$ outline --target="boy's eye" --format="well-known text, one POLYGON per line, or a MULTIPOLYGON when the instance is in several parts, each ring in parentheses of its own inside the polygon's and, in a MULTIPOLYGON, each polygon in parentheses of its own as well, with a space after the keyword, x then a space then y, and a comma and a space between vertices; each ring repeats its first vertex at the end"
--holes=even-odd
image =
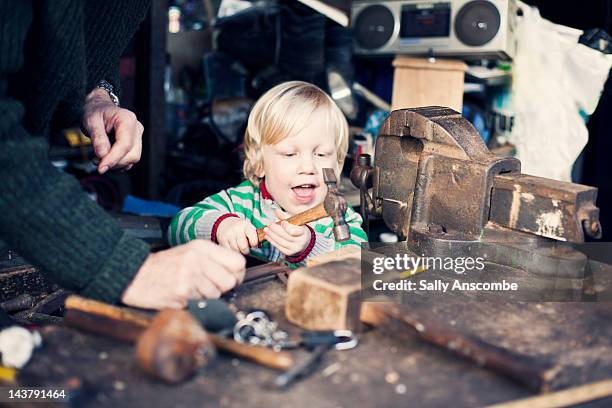
POLYGON ((288 153, 284 153, 282 154, 286 157, 292 157, 296 155, 296 153, 292 153, 286 152, 288 153))
POLYGON ((325 152, 317 152, 314 154, 318 157, 325 157, 329 156, 329 153, 325 152))

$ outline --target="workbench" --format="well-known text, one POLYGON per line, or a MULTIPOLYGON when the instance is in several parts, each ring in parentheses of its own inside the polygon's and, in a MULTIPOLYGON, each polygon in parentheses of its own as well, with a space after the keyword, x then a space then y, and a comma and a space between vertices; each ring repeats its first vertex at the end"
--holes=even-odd
MULTIPOLYGON (((182 385, 170 386, 148 378, 137 367, 132 346, 99 336, 86 334, 58 325, 50 325, 41 329, 45 344, 18 376, 19 385, 28 386, 65 387, 67 383, 79 384, 80 392, 75 394, 77 405, 98 406, 168 406, 179 407, 202 406, 239 407, 397 407, 401 406, 452 407, 482 406, 534 395, 528 389, 418 339, 404 329, 391 325, 364 332, 359 336, 360 344, 353 350, 328 352, 313 374, 284 391, 277 391, 268 386, 278 372, 222 354, 214 365, 182 385)), ((577 385, 612 377, 612 308, 610 303, 592 302, 490 304, 483 302, 470 302, 459 305, 439 302, 428 306, 428 312, 468 332, 480 332, 488 340, 536 356, 541 360, 556 359, 569 374, 560 376, 559 386, 577 385)), ((280 325, 291 333, 297 332, 284 318, 285 286, 278 279, 241 286, 228 299, 242 309, 259 308, 267 310, 280 325)), ((612 288, 612 271, 608 268, 594 268, 595 284, 600 291, 612 288)), ((612 399, 590 402, 589 407, 610 406, 612 399)), ((295 351, 296 360, 306 355, 305 351, 295 351)))

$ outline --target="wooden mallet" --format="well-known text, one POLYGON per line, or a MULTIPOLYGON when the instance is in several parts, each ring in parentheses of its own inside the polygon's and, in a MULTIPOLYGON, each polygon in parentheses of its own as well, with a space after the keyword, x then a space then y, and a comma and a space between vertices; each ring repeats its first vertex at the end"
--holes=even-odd
POLYGON ((140 367, 149 374, 168 383, 180 383, 193 375, 197 369, 205 367, 216 355, 216 348, 272 368, 287 370, 293 363, 293 359, 285 352, 275 352, 266 348, 237 343, 206 332, 198 321, 186 310, 163 310, 152 318, 142 313, 73 295, 66 299, 65 305, 66 309, 64 323, 68 326, 100 334, 124 341, 136 343, 136 358, 140 367))
MULTIPOLYGON (((304 225, 310 222, 315 221, 331 215, 334 224, 333 231, 336 241, 341 242, 350 239, 350 231, 344 217, 347 208, 347 204, 345 198, 340 193, 337 188, 337 181, 334 170, 330 168, 323 168, 323 178, 328 190, 325 198, 323 202, 312 208, 299 214, 291 217, 285 220, 293 225, 304 225)), ((259 242, 265 242, 265 237, 264 228, 257 229, 257 235, 259 242)), ((279 225, 282 221, 277 222, 279 225)))
POLYGON ((100 334, 124 341, 136 343, 136 358, 140 367, 149 374, 168 383, 179 383, 187 379, 199 368, 206 366, 216 355, 215 347, 211 339, 189 312, 182 310, 162 310, 153 319, 144 314, 73 295, 67 298, 65 304, 66 309, 64 323, 68 326, 100 334))

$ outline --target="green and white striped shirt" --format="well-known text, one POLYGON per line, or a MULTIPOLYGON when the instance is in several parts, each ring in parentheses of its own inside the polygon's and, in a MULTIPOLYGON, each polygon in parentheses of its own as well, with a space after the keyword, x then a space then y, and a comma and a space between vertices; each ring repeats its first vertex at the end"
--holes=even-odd
MULTIPOLYGON (((277 221, 273 211, 279 207, 265 191, 246 180, 236 187, 230 188, 213 195, 194 205, 181 210, 173 219, 169 227, 168 236, 170 245, 175 246, 197 238, 211 239, 211 232, 216 221, 225 214, 232 213, 250 222, 258 229, 277 221)), ((330 216, 307 224, 315 231, 315 243, 306 259, 320 255, 348 245, 359 246, 363 242, 367 242, 367 236, 361 227, 362 219, 349 205, 345 217, 350 230, 351 238, 343 242, 336 242, 333 236, 333 221, 330 216)), ((251 254, 257 257, 275 261, 281 261, 284 255, 267 241, 259 247, 251 249, 251 254)))

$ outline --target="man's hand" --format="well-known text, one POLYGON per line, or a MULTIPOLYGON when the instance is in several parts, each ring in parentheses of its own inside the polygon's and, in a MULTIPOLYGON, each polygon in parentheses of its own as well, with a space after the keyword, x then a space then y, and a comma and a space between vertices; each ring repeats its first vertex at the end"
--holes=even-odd
MULTIPOLYGON (((304 250, 309 244, 311 237, 310 230, 305 226, 300 226, 294 225, 286 221, 283 221, 279 224, 272 224, 264 228, 265 238, 282 253, 287 256, 293 256, 298 254, 304 250)), ((282 221, 290 216, 279 209, 275 210, 275 215, 282 221)))
POLYGON ((249 252, 251 247, 256 247, 259 243, 258 241, 256 228, 248 221, 237 217, 229 217, 220 222, 217 228, 216 239, 221 246, 240 252, 246 256, 249 252))
POLYGON ((131 283, 124 292, 121 301, 127 305, 143 308, 157 309, 168 308, 181 308, 185 307, 189 299, 216 298, 238 285, 244 279, 245 269, 245 259, 239 253, 220 247, 212 242, 199 239, 170 249, 149 255, 131 283))
POLYGON ((140 160, 142 148, 142 137, 144 126, 137 120, 136 115, 132 112, 114 105, 106 91, 102 89, 96 88, 86 97, 82 125, 83 130, 91 139, 95 154, 100 159, 98 170, 101 175, 112 168, 129 170, 132 166, 140 160), (108 134, 114 131, 115 141, 112 145, 108 134))

